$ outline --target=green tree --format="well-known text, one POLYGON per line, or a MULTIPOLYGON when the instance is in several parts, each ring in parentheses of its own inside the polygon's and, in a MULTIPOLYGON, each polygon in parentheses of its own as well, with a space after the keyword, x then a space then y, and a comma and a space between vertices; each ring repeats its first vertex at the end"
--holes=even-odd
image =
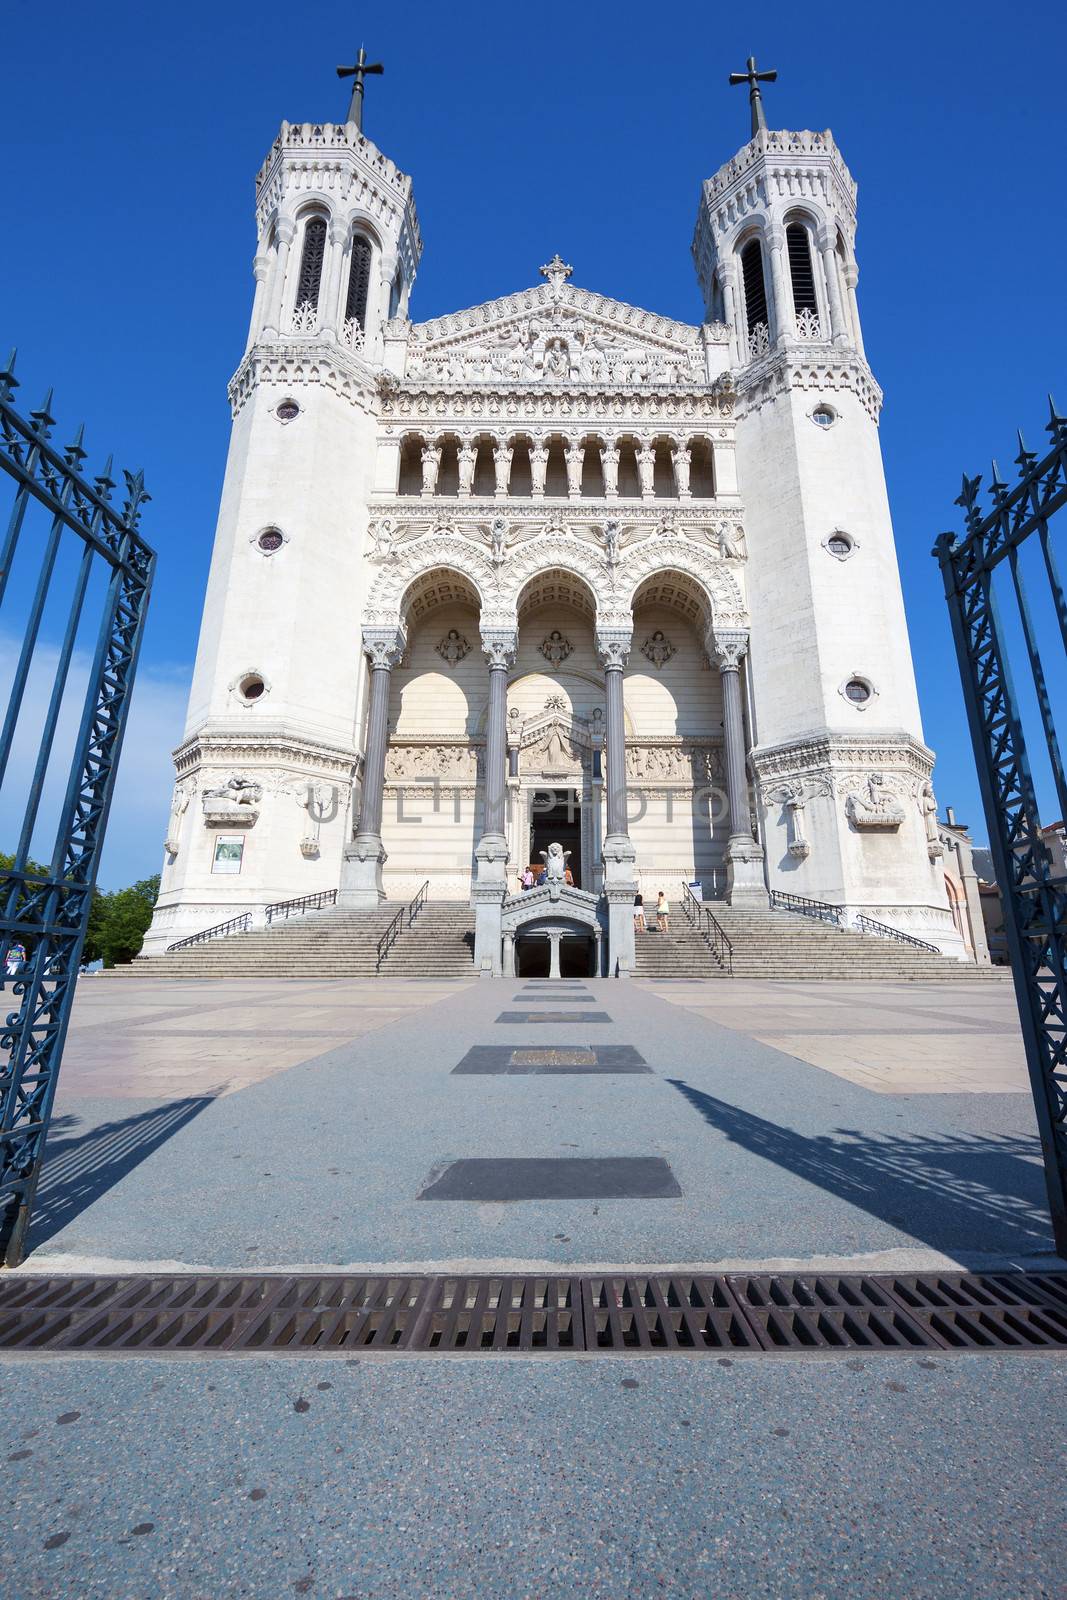
POLYGON ((129 887, 100 897, 103 903, 98 922, 100 951, 106 967, 131 962, 140 951, 144 936, 150 924, 159 889, 160 879, 158 873, 129 887))

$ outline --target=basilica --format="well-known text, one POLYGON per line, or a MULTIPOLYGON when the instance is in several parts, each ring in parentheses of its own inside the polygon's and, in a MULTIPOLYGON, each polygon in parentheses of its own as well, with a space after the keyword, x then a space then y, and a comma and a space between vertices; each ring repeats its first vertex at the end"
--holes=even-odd
POLYGON ((362 76, 345 123, 283 124, 256 179, 255 293, 246 350, 230 385, 232 435, 186 725, 180 744, 159 900, 145 955, 201 930, 310 896, 356 915, 416 897, 473 907, 477 969, 513 972, 516 942, 535 932, 583 933, 604 975, 634 970, 634 895, 758 906, 815 901, 914 935, 950 956, 965 953, 949 904, 931 777, 933 756, 923 739, 879 444, 880 390, 865 357, 857 298, 856 185, 830 133, 769 129, 751 67, 752 138, 702 184, 691 249, 704 316, 692 325, 612 298, 610 284, 588 289, 559 252, 494 300, 419 323, 412 313, 423 246, 411 182, 362 131, 362 76))

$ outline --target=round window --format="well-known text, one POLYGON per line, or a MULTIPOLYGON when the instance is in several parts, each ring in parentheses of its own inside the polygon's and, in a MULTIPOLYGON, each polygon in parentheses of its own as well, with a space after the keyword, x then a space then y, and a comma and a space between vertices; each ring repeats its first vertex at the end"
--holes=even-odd
POLYGON ((870 700, 872 693, 871 685, 859 678, 853 678, 846 683, 844 691, 846 698, 853 703, 859 705, 865 704, 870 700))
POLYGON ((261 552, 268 554, 277 551, 282 545, 284 541, 283 536, 277 529, 266 529, 258 536, 257 545, 261 552))
POLYGON ((825 429, 831 427, 836 420, 836 413, 832 408, 826 405, 819 405, 812 410, 811 417, 813 422, 818 426, 825 429))
POLYGON ((294 419, 299 415, 300 409, 299 405, 292 399, 285 399, 279 403, 276 409, 276 415, 281 422, 288 422, 294 419))
POLYGON ((265 684, 262 678, 253 674, 242 679, 239 685, 239 691, 244 699, 249 702, 253 702, 262 696, 265 691, 265 684))
POLYGON ((846 557, 851 551, 853 547, 851 539, 846 534, 835 533, 827 541, 827 548, 832 555, 841 558, 846 557))

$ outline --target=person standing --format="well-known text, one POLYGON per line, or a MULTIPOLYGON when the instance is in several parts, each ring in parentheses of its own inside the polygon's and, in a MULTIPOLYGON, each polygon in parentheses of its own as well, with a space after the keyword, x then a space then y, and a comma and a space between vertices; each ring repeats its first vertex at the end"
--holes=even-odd
POLYGON ((646 932, 647 930, 645 919, 642 894, 639 892, 635 894, 634 905, 634 926, 635 932, 646 932))
POLYGON ((670 906, 665 894, 662 890, 658 892, 656 912, 658 929, 662 933, 667 933, 669 929, 669 918, 670 906))

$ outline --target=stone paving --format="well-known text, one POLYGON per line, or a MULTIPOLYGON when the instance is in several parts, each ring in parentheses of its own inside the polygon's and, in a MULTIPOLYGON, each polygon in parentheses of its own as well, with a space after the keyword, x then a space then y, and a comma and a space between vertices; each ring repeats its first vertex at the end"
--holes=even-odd
MULTIPOLYGON (((1010 991, 828 986, 613 983, 136 983, 104 979, 81 985, 28 1271, 166 1264, 251 1268, 362 1264, 763 1264, 821 1261, 873 1266, 1054 1261, 1010 991)), ((1053 1600, 1064 1595, 1061 1506, 1063 1357, 938 1354, 849 1357, 269 1358, 1 1359, 0 1441, 12 1485, 4 1544, 11 1593, 21 1596, 263 1596, 645 1600, 660 1595, 826 1600, 1053 1600)))

